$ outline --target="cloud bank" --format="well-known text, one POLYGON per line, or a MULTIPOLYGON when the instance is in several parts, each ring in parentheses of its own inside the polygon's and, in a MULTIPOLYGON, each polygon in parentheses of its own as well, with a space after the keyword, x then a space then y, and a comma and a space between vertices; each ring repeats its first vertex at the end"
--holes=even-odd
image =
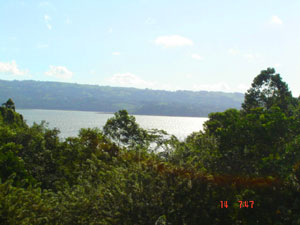
POLYGON ((73 75, 74 74, 65 67, 63 66, 52 66, 51 64, 49 72, 48 70, 46 73, 45 71, 45 75, 53 77, 60 79, 71 79, 73 75))
POLYGON ((0 74, 9 75, 22 76, 27 74, 28 72, 28 70, 20 70, 17 65, 15 61, 10 61, 12 62, 0 62, 0 74))

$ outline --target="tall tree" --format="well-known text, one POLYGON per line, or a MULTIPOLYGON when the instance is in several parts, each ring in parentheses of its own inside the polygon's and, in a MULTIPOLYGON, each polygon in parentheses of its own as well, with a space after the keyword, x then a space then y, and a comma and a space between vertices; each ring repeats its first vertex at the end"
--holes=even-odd
POLYGON ((135 120, 135 117, 128 114, 129 113, 125 110, 121 110, 115 113, 113 118, 108 119, 104 127, 103 128, 104 134, 111 138, 113 140, 120 144, 130 147, 134 147, 138 145, 143 146, 147 145, 146 141, 147 139, 147 131, 139 127, 135 120))
POLYGON ((254 78, 252 85, 245 95, 244 103, 242 104, 242 108, 244 112, 248 113, 250 110, 258 107, 262 107, 269 110, 272 106, 277 106, 287 114, 291 114, 292 109, 297 103, 297 99, 293 98, 291 93, 286 83, 282 81, 282 79, 279 74, 276 74, 274 68, 269 68, 266 70, 262 70, 261 73, 254 78))
POLYGON ((2 105, 7 108, 11 109, 15 111, 15 105, 12 99, 10 97, 5 104, 4 102, 2 105))

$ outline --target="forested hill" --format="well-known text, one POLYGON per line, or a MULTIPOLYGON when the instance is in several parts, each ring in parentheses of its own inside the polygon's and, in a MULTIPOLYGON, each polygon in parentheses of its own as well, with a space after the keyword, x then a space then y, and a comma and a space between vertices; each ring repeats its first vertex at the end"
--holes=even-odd
POLYGON ((230 108, 240 108, 245 96, 240 93, 231 93, 200 91, 196 92, 190 91, 178 91, 174 92, 170 91, 143 89, 114 87, 93 85, 86 85, 70 83, 35 81, 25 80, 27 81, 10 81, 0 80, 0 102, 5 102, 8 98, 12 98, 15 102, 18 108, 39 109, 52 109, 75 110, 89 111, 110 112, 115 112, 121 109, 125 109, 132 114, 151 115, 186 116, 206 116, 211 112, 220 112, 230 108))

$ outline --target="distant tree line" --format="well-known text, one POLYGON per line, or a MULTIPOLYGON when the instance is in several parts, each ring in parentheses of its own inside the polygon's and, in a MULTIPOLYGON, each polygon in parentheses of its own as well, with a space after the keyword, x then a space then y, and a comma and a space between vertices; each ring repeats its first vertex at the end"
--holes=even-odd
POLYGON ((37 109, 51 109, 74 110, 90 111, 111 112, 115 112, 122 108, 132 114, 151 115, 184 116, 206 116, 211 112, 221 112, 228 108, 235 108, 239 109, 243 100, 243 94, 239 93, 229 93, 201 91, 197 92, 187 91, 179 91, 173 92, 169 91, 129 88, 112 87, 92 85, 84 85, 68 83, 33 81, 8 81, 0 80, 0 102, 3 102, 10 98, 14 100, 18 108, 37 109))

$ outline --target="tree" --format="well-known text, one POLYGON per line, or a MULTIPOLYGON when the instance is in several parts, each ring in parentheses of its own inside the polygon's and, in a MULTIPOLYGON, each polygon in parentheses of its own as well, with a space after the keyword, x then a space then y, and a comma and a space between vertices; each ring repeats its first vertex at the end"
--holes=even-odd
POLYGON ((15 111, 15 106, 12 100, 10 98, 7 102, 2 104, 2 106, 0 106, 0 124, 3 123, 12 127, 27 127, 27 126, 23 119, 23 116, 15 111))
POLYGON ((294 107, 297 103, 297 99, 293 98, 291 93, 289 90, 288 86, 282 79, 279 74, 275 74, 275 69, 271 68, 266 69, 268 70, 262 70, 260 74, 254 78, 252 85, 245 95, 245 99, 243 105, 242 103, 242 108, 244 112, 248 113, 252 109, 259 107, 262 107, 269 110, 272 106, 277 106, 281 108, 287 115, 290 115, 292 111, 290 107, 294 107))
POLYGON ((137 148, 137 147, 145 149, 149 151, 154 152, 161 150, 167 155, 179 142, 177 138, 173 135, 169 135, 165 130, 151 129, 147 130, 140 127, 136 121, 134 116, 128 114, 127 110, 120 110, 114 114, 115 116, 107 121, 103 129, 104 134, 106 135, 119 145, 131 148, 137 148))
POLYGON ((14 185, 19 186, 21 186, 22 182, 23 179, 26 182, 22 184, 34 182, 34 179, 30 176, 28 172, 25 168, 23 159, 17 156, 18 151, 20 151, 22 147, 21 145, 16 144, 12 142, 2 145, 0 145, 0 179, 1 181, 5 181, 11 176, 14 174, 14 185))
POLYGON ((128 112, 125 110, 120 110, 114 114, 114 117, 109 119, 108 120, 103 128, 104 134, 108 136, 113 140, 120 144, 130 147, 135 147, 138 145, 146 147, 147 143, 147 131, 139 127, 139 125, 137 124, 134 116, 128 115, 128 112))
POLYGON ((7 108, 11 109, 15 111, 15 105, 11 98, 9 98, 6 103, 3 103, 2 105, 7 108))
MULTIPOLYGON (((286 168, 291 168, 287 165, 293 161, 286 161, 287 153, 285 149, 285 144, 293 140, 293 134, 291 128, 292 120, 277 106, 272 106, 269 110, 259 107, 251 109, 246 115, 235 109, 229 109, 224 112, 212 113, 209 115, 209 119, 204 125, 205 134, 214 138, 217 144, 216 150, 207 141, 209 147, 205 148, 201 142, 197 145, 205 149, 206 155, 201 155, 204 160, 204 164, 212 172, 224 173, 238 175, 274 175, 285 176, 287 171, 286 168)), ((191 148, 194 146, 190 144, 191 148)), ((198 137, 195 141, 199 140, 198 137)), ((202 153, 203 151, 198 152, 202 153)))

